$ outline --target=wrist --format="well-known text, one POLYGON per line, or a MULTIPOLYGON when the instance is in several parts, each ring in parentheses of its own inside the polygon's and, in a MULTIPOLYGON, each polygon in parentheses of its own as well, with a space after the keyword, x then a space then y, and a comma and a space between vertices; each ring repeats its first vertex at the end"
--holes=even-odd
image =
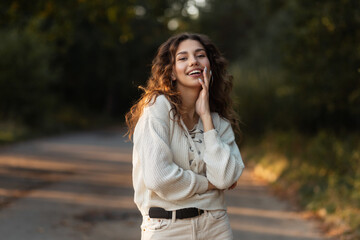
POLYGON ((203 124, 204 130, 204 132, 206 132, 210 130, 214 129, 214 127, 212 119, 210 112, 209 114, 205 114, 200 116, 201 119, 203 124))
POLYGON ((217 189, 209 180, 208 183, 208 190, 213 190, 217 189))
POLYGON ((213 186, 214 187, 210 182, 209 180, 208 183, 208 190, 213 190, 213 186))

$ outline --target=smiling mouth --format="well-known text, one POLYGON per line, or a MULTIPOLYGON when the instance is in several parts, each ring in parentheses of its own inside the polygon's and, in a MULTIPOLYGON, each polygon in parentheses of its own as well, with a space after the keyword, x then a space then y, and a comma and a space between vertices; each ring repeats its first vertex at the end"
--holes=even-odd
POLYGON ((189 73, 187 74, 190 76, 197 76, 202 74, 202 70, 194 70, 189 73))

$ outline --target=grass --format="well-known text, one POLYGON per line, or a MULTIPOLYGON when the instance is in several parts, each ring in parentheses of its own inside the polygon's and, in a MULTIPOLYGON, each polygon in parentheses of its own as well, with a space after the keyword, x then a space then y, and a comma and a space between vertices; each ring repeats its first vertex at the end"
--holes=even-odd
POLYGON ((30 131, 25 127, 21 125, 13 123, 14 122, 1 122, 0 125, 0 145, 3 144, 12 143, 17 141, 22 140, 30 136, 30 131))
POLYGON ((253 143, 248 144, 247 151, 247 158, 254 162, 255 166, 254 170, 257 175, 271 183, 274 189, 281 193, 296 196, 297 203, 302 209, 310 211, 314 213, 324 221, 330 235, 338 235, 342 239, 360 239, 360 138, 359 134, 354 133, 341 136, 325 131, 321 131, 312 136, 308 136, 295 132, 275 132, 267 133, 257 144, 253 143))

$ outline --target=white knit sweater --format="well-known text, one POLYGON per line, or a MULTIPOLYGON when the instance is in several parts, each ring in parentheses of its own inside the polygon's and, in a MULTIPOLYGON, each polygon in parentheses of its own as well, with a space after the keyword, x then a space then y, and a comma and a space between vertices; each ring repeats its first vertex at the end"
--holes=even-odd
MULTIPOLYGON (((144 109, 143 113, 137 123, 133 137, 134 142, 133 153, 133 184, 135 192, 134 201, 143 215, 148 215, 149 207, 161 207, 167 210, 174 210, 183 208, 194 207, 207 210, 226 209, 223 190, 214 190, 208 191, 208 180, 219 189, 226 189, 239 179, 244 166, 230 123, 215 113, 211 113, 215 129, 205 132, 200 119, 194 131, 183 130, 174 119, 170 103, 164 95, 157 97, 155 101, 144 109)), ((182 126, 186 129, 184 124, 181 120, 182 126)))

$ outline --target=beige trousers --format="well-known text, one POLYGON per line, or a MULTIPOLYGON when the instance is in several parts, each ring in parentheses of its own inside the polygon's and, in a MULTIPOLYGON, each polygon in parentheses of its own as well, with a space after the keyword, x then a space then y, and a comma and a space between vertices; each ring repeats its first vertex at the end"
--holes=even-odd
POLYGON ((149 218, 149 216, 143 216, 143 221, 141 227, 141 240, 232 240, 233 236, 228 216, 225 210, 214 210, 210 211, 206 211, 201 215, 193 218, 185 219, 175 219, 176 212, 173 210, 173 219, 163 219, 149 218))

